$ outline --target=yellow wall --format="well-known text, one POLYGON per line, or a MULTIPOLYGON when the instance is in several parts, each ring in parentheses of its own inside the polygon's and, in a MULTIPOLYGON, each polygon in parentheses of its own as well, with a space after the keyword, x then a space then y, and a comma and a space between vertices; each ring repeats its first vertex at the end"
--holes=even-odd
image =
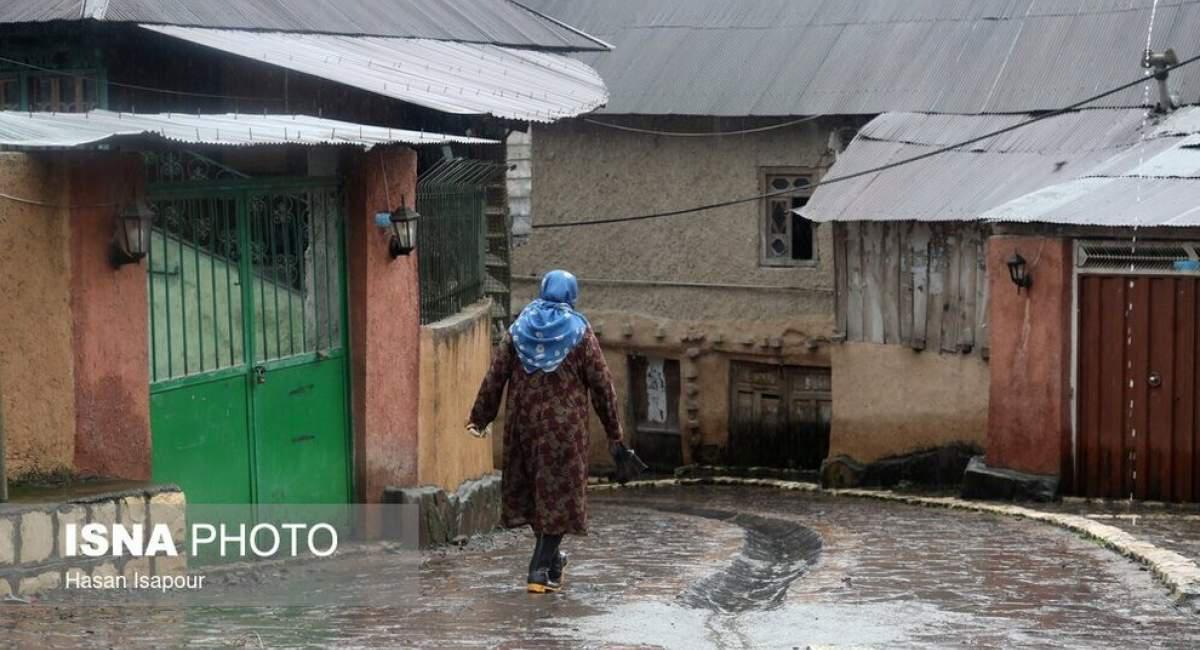
MULTIPOLYGON (((7 437, 7 455, 9 477, 18 479, 29 474, 70 469, 73 464, 76 425, 70 299, 69 229, 67 215, 60 210, 0 199, 0 392, 7 437)), ((19 153, 0 153, 0 192, 60 205, 68 203, 69 196, 63 168, 45 159, 19 153)))
POLYGON ((989 365, 977 355, 940 354, 928 351, 916 352, 906 346, 848 342, 832 346, 833 417, 830 456, 844 454, 862 463, 956 442, 974 443, 982 447, 986 437, 989 382, 989 365))
MULTIPOLYGON (((491 442, 484 440, 477 440, 465 433, 465 425, 478 390, 491 360, 491 341, 489 329, 490 302, 483 302, 473 306, 448 319, 420 327, 420 398, 418 432, 418 481, 420 485, 434 485, 450 491, 456 490, 463 481, 478 478, 493 470, 491 442)), ((499 435, 502 428, 499 421, 493 428, 495 435, 499 435)))

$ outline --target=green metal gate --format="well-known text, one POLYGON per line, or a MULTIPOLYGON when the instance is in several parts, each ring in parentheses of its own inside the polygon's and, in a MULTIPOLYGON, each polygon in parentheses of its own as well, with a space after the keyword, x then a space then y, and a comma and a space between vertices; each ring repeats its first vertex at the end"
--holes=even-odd
POLYGON ((267 180, 245 179, 152 184, 148 192, 155 211, 148 280, 153 478, 182 485, 191 503, 346 503, 351 495, 350 440, 345 318, 346 308, 343 202, 335 179, 300 178, 267 180))

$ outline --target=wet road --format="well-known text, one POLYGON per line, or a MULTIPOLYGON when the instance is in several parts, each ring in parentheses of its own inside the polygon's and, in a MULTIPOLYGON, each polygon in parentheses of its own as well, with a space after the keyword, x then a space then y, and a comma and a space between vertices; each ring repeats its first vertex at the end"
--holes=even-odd
MULTIPOLYGON (((529 536, 507 531, 476 548, 430 553, 420 568, 419 595, 385 608, 317 608, 282 610, 150 610, 0 606, 0 642, 20 647, 318 647, 524 648, 529 647, 803 648, 810 645, 852 647, 1200 647, 1200 618, 1172 607, 1165 589, 1135 565, 1069 533, 1032 522, 889 503, 751 488, 697 487, 593 494, 593 535, 564 542, 572 557, 564 594, 532 596, 522 590, 529 536)), ((374 577, 368 573, 338 589, 371 590, 374 577)))

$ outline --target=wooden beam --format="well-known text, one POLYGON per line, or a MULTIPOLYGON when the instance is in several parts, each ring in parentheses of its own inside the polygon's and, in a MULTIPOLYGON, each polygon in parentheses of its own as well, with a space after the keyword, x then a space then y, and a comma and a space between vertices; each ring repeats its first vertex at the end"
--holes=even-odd
POLYGON ((927 329, 930 274, 930 229, 927 223, 916 222, 910 235, 909 244, 912 257, 911 268, 913 292, 911 346, 917 350, 924 350, 927 344, 927 329))

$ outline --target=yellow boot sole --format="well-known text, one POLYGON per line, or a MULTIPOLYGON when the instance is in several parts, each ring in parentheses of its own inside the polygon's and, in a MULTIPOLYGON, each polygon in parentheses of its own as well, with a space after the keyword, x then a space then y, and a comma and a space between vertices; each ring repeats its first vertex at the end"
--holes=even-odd
POLYGON ((554 593, 560 591, 561 587, 552 587, 536 583, 527 583, 527 593, 537 593, 541 594, 548 593, 554 593))

